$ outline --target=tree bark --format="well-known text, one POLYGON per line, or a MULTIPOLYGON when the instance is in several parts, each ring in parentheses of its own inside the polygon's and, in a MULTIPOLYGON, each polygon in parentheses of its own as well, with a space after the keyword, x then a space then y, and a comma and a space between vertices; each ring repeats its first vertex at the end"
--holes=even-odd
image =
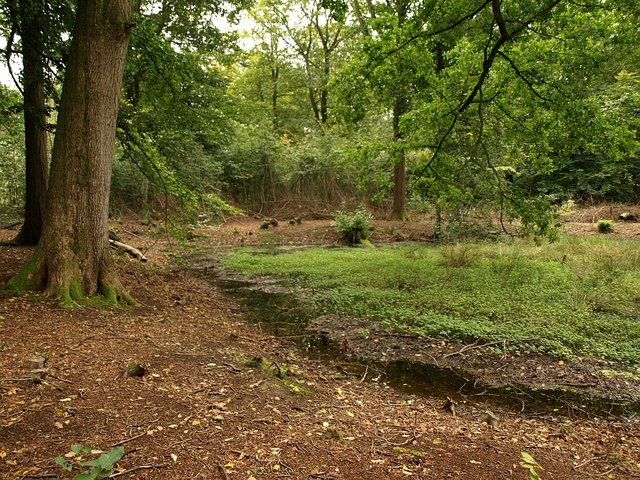
POLYGON ((47 187, 49 158, 48 157, 48 135, 46 129, 47 120, 44 87, 44 77, 42 53, 43 43, 41 23, 39 19, 43 9, 41 2, 36 1, 32 2, 23 0, 18 5, 17 20, 22 41, 23 75, 23 104, 24 112, 26 179, 24 222, 15 240, 16 243, 24 245, 37 245, 41 234, 47 187))
MULTIPOLYGON (((407 192, 406 181, 406 168, 405 153, 403 147, 395 148, 394 171, 394 182, 392 212, 391 217, 398 220, 407 220, 406 207, 406 196, 407 192)), ((402 133, 400 129, 400 122, 401 118, 408 110, 408 100, 401 94, 395 98, 393 113, 393 140, 396 144, 402 140, 402 133)))
POLYGON ((52 153, 52 162, 42 236, 31 265, 30 286, 60 297, 65 304, 87 295, 102 294, 110 301, 132 302, 131 297, 123 289, 116 275, 108 238, 108 206, 117 113, 131 21, 131 0, 79 0, 73 36, 60 105, 57 130, 52 153))
MULTIPOLYGON (((406 166, 405 153, 402 147, 395 148, 396 156, 394 163, 394 184, 392 210, 391 218, 399 220, 407 220, 406 205, 407 188, 406 183, 406 166)), ((393 141, 397 144, 402 141, 403 136, 400 127, 400 120, 410 109, 410 99, 406 89, 405 85, 397 85, 394 94, 393 119, 393 141)), ((406 0, 396 0, 396 10, 398 21, 398 26, 402 27, 407 18, 409 5, 406 0)), ((398 67, 398 75, 401 82, 403 78, 404 68, 401 63, 398 67)))

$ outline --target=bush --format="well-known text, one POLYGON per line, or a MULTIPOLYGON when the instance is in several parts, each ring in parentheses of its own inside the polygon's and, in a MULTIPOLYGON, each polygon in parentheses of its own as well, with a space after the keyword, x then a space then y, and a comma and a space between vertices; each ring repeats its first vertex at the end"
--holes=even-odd
POLYGON ((614 230, 614 224, 612 221, 608 220, 599 220, 597 223, 597 228, 599 233, 605 234, 612 233, 614 230))
POLYGON ((367 240, 370 235, 370 223, 373 217, 365 208, 361 207, 354 212, 337 211, 334 216, 334 220, 332 224, 338 233, 341 233, 346 242, 352 245, 359 244, 363 240, 367 240))

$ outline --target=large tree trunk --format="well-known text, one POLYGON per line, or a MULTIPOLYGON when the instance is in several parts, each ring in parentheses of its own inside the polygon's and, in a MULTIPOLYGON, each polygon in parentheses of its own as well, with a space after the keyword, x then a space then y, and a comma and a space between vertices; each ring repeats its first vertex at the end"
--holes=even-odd
POLYGON ((40 240, 47 187, 48 171, 48 135, 46 129, 46 113, 42 51, 43 45, 42 30, 39 18, 43 10, 41 2, 30 2, 22 0, 18 5, 17 19, 22 40, 25 138, 26 182, 24 223, 15 240, 16 243, 26 245, 36 245, 40 240))
POLYGON ((22 277, 30 279, 31 286, 60 297, 66 304, 85 295, 101 293, 111 301, 133 301, 122 288, 115 273, 108 237, 108 206, 116 120, 131 20, 131 0, 79 0, 69 60, 66 71, 53 150, 48 194, 42 236, 31 265, 32 275, 22 277))

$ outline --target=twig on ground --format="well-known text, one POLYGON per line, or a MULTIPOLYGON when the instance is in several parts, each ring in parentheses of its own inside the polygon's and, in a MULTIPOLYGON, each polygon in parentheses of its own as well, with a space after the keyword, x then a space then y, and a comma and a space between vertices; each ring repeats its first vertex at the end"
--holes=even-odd
POLYGON ((576 470, 598 458, 599 457, 592 457, 584 461, 579 464, 572 467, 573 470, 576 470))
POLYGON ((126 470, 112 474, 107 478, 113 478, 131 473, 140 470, 151 469, 164 468, 168 466, 168 464, 153 464, 149 465, 146 465, 136 466, 126 470))
POLYGON ((109 446, 111 447, 115 447, 126 444, 127 443, 144 436, 146 435, 146 432, 143 432, 143 433, 120 441, 109 446))
POLYGON ((218 468, 222 474, 224 480, 229 480, 229 478, 224 467, 220 464, 218 464, 218 468))
POLYGON ((50 373, 48 373, 47 376, 55 379, 62 382, 70 384, 73 384, 73 382, 69 380, 59 377, 50 373))
POLYGON ((618 466, 617 465, 604 472, 595 475, 593 476, 600 477, 607 476, 618 468, 618 466))
POLYGON ((37 377, 6 377, 4 378, 0 378, 0 383, 5 382, 24 382, 22 381, 31 382, 37 382, 41 381, 41 379, 37 377))

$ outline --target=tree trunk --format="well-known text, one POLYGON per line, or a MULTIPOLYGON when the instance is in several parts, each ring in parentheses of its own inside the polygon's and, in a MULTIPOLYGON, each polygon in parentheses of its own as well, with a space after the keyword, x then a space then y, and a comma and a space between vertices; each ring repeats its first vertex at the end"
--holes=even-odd
POLYGON ((41 239, 33 259, 24 270, 32 269, 32 275, 23 275, 30 287, 44 289, 45 293, 59 296, 65 304, 83 296, 101 293, 111 302, 132 300, 121 286, 115 272, 108 239, 108 208, 113 149, 115 138, 117 113, 131 21, 131 0, 79 0, 69 60, 66 71, 53 150, 45 217, 41 239))
MULTIPOLYGON (((394 170, 394 182, 392 212, 391 217, 398 220, 407 220, 406 207, 406 176, 405 153, 403 148, 400 147, 395 149, 394 170)), ((408 102, 401 94, 395 101, 393 112, 393 141, 397 143, 402 140, 402 134, 400 128, 400 120, 402 116, 408 109, 408 102)))
POLYGON ((278 94, 279 68, 276 64, 271 67, 271 74, 272 86, 271 97, 272 119, 273 131, 277 133, 279 130, 278 102, 278 94))
MULTIPOLYGON (((395 149, 396 153, 394 165, 394 185, 392 211, 391 218, 399 220, 407 220, 406 205, 406 196, 407 192, 406 181, 406 168, 405 153, 403 148, 399 146, 395 149)), ((394 94, 393 119, 393 141, 397 143, 402 140, 402 132, 400 128, 400 118, 410 110, 410 101, 409 96, 404 85, 397 85, 394 94)), ((408 13, 409 3, 405 0, 396 0, 396 12, 398 20, 398 26, 402 27, 406 21, 408 13)), ((401 63, 398 67, 398 80, 402 81, 405 68, 401 63)))
POLYGON ((42 31, 39 18, 43 10, 41 2, 27 2, 23 1, 18 4, 20 33, 22 38, 24 109, 26 180, 24 223, 14 242, 24 245, 36 245, 39 241, 41 234, 47 187, 49 158, 48 157, 48 135, 45 127, 47 119, 45 101, 42 51, 43 47, 42 31))

